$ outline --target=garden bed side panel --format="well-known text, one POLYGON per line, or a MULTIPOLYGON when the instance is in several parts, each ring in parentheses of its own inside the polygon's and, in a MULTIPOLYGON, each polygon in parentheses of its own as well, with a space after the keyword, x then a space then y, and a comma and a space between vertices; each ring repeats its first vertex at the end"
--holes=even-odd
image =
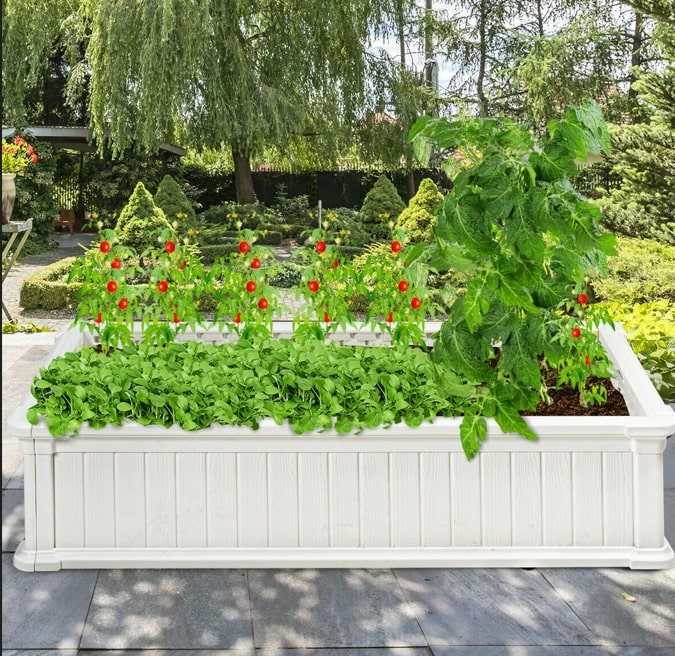
MULTIPOLYGON (((458 439, 459 419, 441 419, 414 429, 401 426, 367 431, 358 436, 318 435, 294 436, 288 427, 265 421, 260 429, 214 427, 196 432, 135 425, 99 430, 84 428, 76 439, 49 437, 44 424, 30 428, 23 419, 29 398, 7 424, 20 437, 25 461, 26 537, 15 554, 15 566, 26 571, 68 568, 181 567, 364 567, 451 566, 455 567, 616 566, 659 568, 671 565, 674 553, 664 538, 663 487, 663 453, 667 435, 675 430, 675 414, 656 397, 643 395, 646 374, 618 364, 623 336, 611 334, 616 341, 617 383, 638 415, 627 417, 530 417, 528 421, 540 438, 536 443, 502 433, 492 421, 483 451, 471 462, 466 461, 458 439)), ((72 335, 64 335, 54 349, 72 350, 72 335)))

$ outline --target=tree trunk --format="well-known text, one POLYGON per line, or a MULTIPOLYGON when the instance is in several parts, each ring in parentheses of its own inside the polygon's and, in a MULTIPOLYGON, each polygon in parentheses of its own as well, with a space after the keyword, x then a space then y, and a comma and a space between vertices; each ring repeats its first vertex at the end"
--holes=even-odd
POLYGON ((485 117, 489 116, 487 99, 484 92, 484 80, 486 72, 487 56, 487 30, 488 8, 485 0, 482 0, 480 4, 479 29, 479 66, 477 80, 477 94, 479 102, 480 117, 485 117))
MULTIPOLYGON (((643 63, 642 48, 643 14, 636 12, 635 17, 632 45, 631 60, 631 69, 629 77, 629 85, 628 96, 631 102, 631 111, 637 103, 637 93, 633 86, 635 79, 635 69, 640 67, 643 63)), ((633 122, 638 122, 637 116, 633 116, 633 122)))
POLYGON ((232 151, 234 163, 235 186, 238 204, 256 204, 257 200, 254 189, 249 154, 241 151, 233 147, 232 151))

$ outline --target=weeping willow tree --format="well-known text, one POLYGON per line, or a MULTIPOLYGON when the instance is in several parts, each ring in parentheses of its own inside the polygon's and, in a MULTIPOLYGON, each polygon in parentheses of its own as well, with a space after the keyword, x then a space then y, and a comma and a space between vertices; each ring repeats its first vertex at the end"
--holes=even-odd
POLYGON ((130 147, 153 152, 161 142, 176 141, 198 147, 229 147, 233 155, 237 194, 240 202, 255 202, 250 165, 251 156, 268 144, 281 149, 301 135, 317 135, 322 148, 329 148, 341 138, 340 127, 351 124, 369 102, 366 81, 370 76, 369 40, 388 31, 393 22, 395 0, 325 2, 319 0, 143 0, 131 2, 96 0, 6 0, 3 5, 3 114, 6 120, 22 122, 26 85, 42 73, 44 62, 57 41, 65 47, 71 66, 71 85, 74 89, 86 70, 88 77, 90 124, 99 147, 111 146, 115 155, 130 147))

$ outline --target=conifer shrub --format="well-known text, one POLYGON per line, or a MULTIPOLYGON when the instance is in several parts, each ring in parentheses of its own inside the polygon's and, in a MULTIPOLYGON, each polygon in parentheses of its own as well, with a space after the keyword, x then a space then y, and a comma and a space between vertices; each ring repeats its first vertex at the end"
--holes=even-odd
POLYGON ((162 230, 171 229, 171 225, 162 209, 156 206, 151 195, 141 181, 140 181, 136 186, 127 204, 120 213, 115 229, 121 245, 133 248, 140 254, 148 248, 156 245, 157 237, 162 230))
POLYGON ((154 198, 155 205, 163 210, 167 218, 171 222, 178 221, 179 229, 184 224, 190 224, 194 222, 196 216, 195 211, 190 201, 187 197, 179 183, 171 176, 166 174, 160 183, 154 198))
POLYGON ((434 182, 430 178, 426 178, 421 181, 418 191, 410 201, 408 207, 403 210, 396 223, 396 227, 404 230, 409 243, 416 243, 430 241, 432 237, 432 227, 436 224, 437 213, 443 202, 443 196, 434 182))
POLYGON ((396 222, 399 216, 406 206, 393 183, 384 174, 380 176, 366 196, 360 211, 361 220, 366 224, 381 224, 387 226, 389 222, 396 222))

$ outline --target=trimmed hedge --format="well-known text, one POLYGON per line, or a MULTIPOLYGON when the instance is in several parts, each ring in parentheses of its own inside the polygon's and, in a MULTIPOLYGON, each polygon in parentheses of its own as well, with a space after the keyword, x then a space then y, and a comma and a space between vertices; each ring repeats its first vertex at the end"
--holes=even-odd
POLYGON ((75 257, 69 257, 47 266, 26 278, 21 286, 19 304, 23 309, 36 309, 55 310, 77 306, 79 292, 81 288, 81 283, 67 283, 66 279, 76 259, 75 257))

